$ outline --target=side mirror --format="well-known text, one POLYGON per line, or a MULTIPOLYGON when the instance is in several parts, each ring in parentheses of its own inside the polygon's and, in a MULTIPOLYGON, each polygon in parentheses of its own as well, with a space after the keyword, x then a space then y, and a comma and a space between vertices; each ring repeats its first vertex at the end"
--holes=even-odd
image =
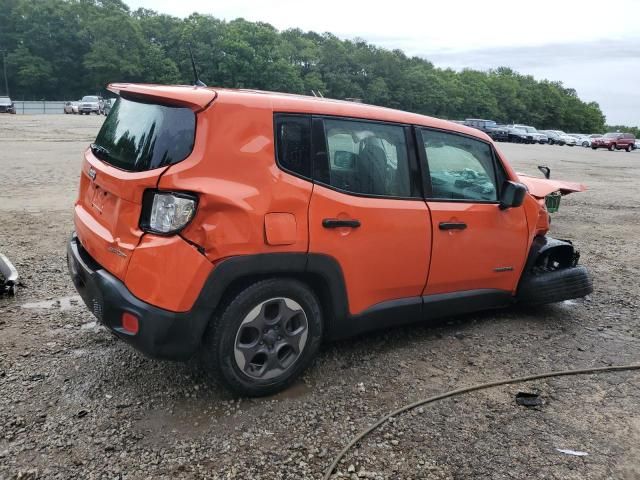
POLYGON ((506 180, 503 185, 500 201, 500 209, 502 210, 521 206, 524 200, 527 189, 523 184, 506 180))

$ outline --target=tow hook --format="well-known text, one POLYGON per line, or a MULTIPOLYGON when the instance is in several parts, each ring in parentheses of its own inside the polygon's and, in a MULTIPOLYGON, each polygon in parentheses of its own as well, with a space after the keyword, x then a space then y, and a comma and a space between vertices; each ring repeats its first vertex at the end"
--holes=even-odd
POLYGON ((2 294, 15 295, 19 277, 18 273, 16 269, 6 256, 0 253, 0 295, 2 294))

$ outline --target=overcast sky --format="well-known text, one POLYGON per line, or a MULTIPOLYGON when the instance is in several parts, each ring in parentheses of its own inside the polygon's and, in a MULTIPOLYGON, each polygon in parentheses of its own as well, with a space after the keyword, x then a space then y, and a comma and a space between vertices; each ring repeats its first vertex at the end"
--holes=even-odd
POLYGON ((268 22, 280 30, 294 27, 319 32, 331 32, 342 38, 362 38, 373 44, 391 49, 400 48, 408 54, 422 56, 440 67, 487 69, 499 66, 508 66, 522 73, 563 82, 566 86, 576 89, 582 100, 599 102, 609 124, 640 125, 640 0, 564 0, 506 1, 451 0, 438 2, 398 0, 387 2, 368 0, 326 0, 311 2, 300 0, 181 0, 125 0, 133 9, 143 7, 181 17, 197 12, 229 20, 240 17, 250 20, 268 22))

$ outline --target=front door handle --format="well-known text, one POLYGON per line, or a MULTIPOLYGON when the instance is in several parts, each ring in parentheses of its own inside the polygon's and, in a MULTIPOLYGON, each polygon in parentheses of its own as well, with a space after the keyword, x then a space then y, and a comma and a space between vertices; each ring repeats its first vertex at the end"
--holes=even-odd
POLYGON ((360 227, 361 224, 359 220, 353 219, 344 219, 346 220, 331 218, 324 218, 321 225, 325 228, 339 228, 341 227, 356 228, 360 227))
POLYGON ((463 230, 467 228, 467 227, 466 223, 462 222, 442 222, 440 223, 439 224, 439 229, 442 230, 463 230))

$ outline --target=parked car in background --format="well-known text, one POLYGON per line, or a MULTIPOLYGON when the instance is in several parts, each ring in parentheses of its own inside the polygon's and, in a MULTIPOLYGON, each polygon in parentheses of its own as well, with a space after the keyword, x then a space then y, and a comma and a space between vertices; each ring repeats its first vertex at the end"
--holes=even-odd
POLYGON ((572 146, 576 146, 577 144, 577 140, 576 138, 569 135, 562 131, 558 130, 552 130, 561 138, 565 145, 572 146))
POLYGON ((78 106, 79 102, 75 101, 66 101, 64 107, 64 113, 67 114, 78 114, 79 110, 78 111, 78 106))
POLYGON ((550 130, 541 130, 540 132, 548 136, 548 144, 551 145, 561 145, 559 146, 565 145, 565 141, 561 138, 561 136, 554 131, 550 130))
POLYGON ((518 128, 516 128, 512 125, 505 126, 508 133, 508 141, 514 143, 528 143, 528 136, 526 131, 518 128))
POLYGON ((88 115, 92 113, 101 114, 103 109, 103 101, 101 97, 95 96, 84 96, 79 104, 79 113, 88 115))
POLYGON ((466 119, 463 124, 470 127, 475 128, 484 132, 491 137, 494 141, 508 141, 509 137, 509 133, 508 129, 504 126, 499 126, 496 122, 492 120, 480 119, 466 119))
POLYGON ((600 138, 603 137, 603 134, 591 134, 587 136, 592 140, 596 138, 600 138))
POLYGON ((0 96, 0 113, 10 113, 14 114, 16 113, 15 106, 12 100, 7 96, 0 96))
POLYGON ((639 149, 640 147, 640 139, 636 139, 634 143, 634 149, 639 149))
POLYGON ((634 135, 627 133, 615 132, 611 132, 604 135, 603 137, 592 140, 591 148, 594 150, 601 148, 606 148, 611 151, 618 150, 625 150, 628 152, 635 148, 636 139, 635 139, 634 135))
POLYGON ((105 99, 103 103, 103 112, 102 112, 106 117, 110 112, 114 102, 114 99, 105 99))
POLYGON ((568 134, 573 137, 577 139, 577 144, 582 146, 585 147, 590 147, 591 145, 591 138, 588 136, 584 134, 568 134))
POLYGON ((513 127, 526 132, 526 136, 528 143, 538 143, 543 144, 548 142, 548 136, 542 132, 538 131, 535 127, 524 125, 515 124, 513 127))

